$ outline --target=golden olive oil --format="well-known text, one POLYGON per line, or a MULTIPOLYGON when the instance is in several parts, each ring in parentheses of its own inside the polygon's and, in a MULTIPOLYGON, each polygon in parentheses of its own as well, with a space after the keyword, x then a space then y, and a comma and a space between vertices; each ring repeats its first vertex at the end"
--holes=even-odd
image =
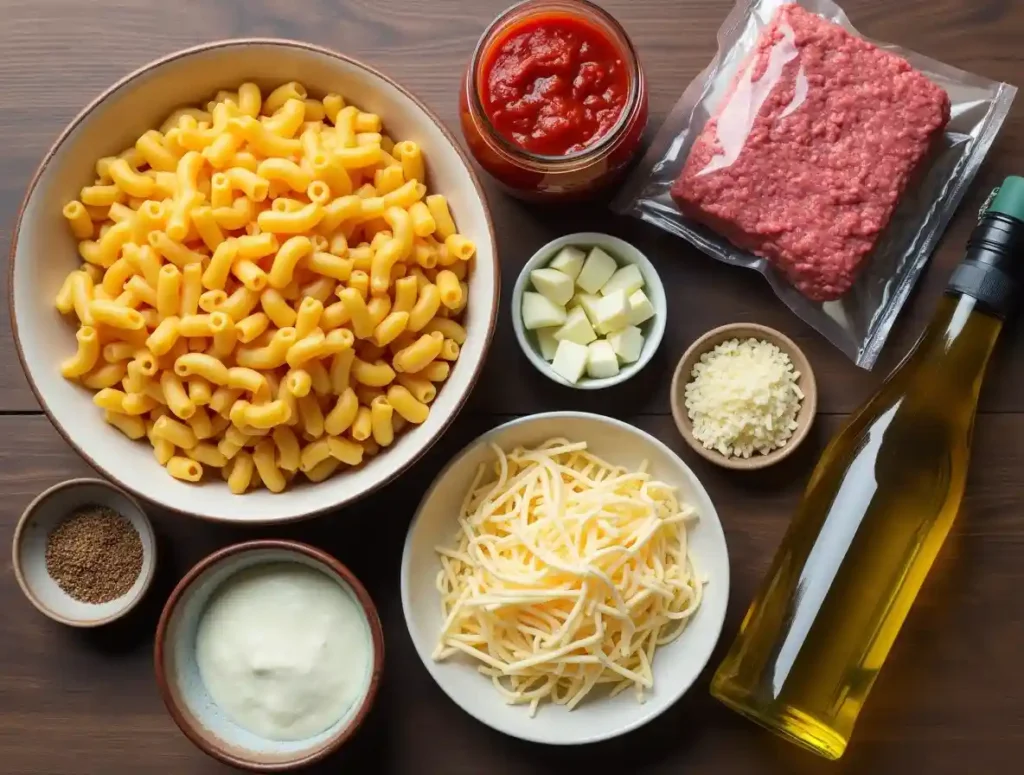
POLYGON ((1024 244, 1024 179, 1009 178, 972 238, 965 263, 957 270, 930 326, 907 358, 829 444, 811 476, 806 491, 766 579, 746 615, 737 638, 713 679, 711 693, 738 712, 807 748, 834 760, 843 754, 860 711, 903 622, 956 516, 964 491, 975 412, 985 368, 1017 286, 1007 264, 1024 244))

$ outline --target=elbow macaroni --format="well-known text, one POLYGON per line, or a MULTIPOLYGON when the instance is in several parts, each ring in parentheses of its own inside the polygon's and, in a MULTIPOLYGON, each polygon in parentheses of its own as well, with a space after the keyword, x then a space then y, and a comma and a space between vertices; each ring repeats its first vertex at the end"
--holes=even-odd
POLYGON ((254 82, 220 93, 202 107, 175 110, 161 126, 144 132, 127 151, 98 160, 96 175, 61 212, 78 246, 83 265, 69 274, 54 299, 57 310, 77 323, 77 349, 60 366, 63 376, 94 392, 94 403, 109 423, 133 440, 148 438, 157 460, 173 478, 196 483, 214 469, 236 495, 261 487, 280 493, 298 473, 316 483, 389 447, 405 426, 422 424, 467 335, 460 321, 475 244, 458 233, 446 197, 426 192, 426 154, 417 142, 391 140, 377 115, 363 112, 336 93, 313 99, 298 82, 289 82, 264 95, 254 82))

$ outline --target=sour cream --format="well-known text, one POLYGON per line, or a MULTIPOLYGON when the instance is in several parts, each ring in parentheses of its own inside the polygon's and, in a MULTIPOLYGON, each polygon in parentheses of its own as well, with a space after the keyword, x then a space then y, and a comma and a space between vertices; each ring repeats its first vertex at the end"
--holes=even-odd
POLYGON ((248 568, 231 577, 212 598, 202 616, 197 630, 196 659, 202 680, 213 702, 235 723, 253 733, 277 741, 301 740, 322 732, 339 720, 366 692, 371 659, 371 635, 361 607, 333 579, 318 570, 296 563, 269 563, 248 568))

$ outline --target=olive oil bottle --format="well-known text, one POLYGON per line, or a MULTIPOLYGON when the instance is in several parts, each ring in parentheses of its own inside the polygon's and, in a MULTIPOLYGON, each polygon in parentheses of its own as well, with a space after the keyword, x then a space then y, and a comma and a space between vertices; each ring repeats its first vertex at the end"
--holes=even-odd
POLYGON ((1024 178, 1010 177, 1003 183, 971 236, 964 261, 956 268, 932 322, 908 356, 829 444, 811 476, 801 502, 771 568, 744 619, 740 632, 712 680, 711 693, 736 711, 816 753, 834 759, 843 755, 860 711, 905 618, 951 526, 963 496, 978 396, 988 359, 1024 276, 1024 178))

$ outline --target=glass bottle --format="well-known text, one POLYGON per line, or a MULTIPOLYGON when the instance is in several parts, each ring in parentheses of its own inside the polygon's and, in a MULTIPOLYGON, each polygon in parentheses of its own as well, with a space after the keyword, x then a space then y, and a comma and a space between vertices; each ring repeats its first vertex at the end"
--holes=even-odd
POLYGON ((834 759, 843 754, 861 709, 904 620, 954 520, 963 496, 978 396, 989 357, 1018 290, 1024 264, 1024 178, 1010 177, 1004 182, 971 235, 964 260, 954 272, 935 315, 913 350, 828 445, 810 478, 802 500, 768 574, 745 617, 740 632, 712 680, 711 693, 736 711, 818 754, 834 759))

